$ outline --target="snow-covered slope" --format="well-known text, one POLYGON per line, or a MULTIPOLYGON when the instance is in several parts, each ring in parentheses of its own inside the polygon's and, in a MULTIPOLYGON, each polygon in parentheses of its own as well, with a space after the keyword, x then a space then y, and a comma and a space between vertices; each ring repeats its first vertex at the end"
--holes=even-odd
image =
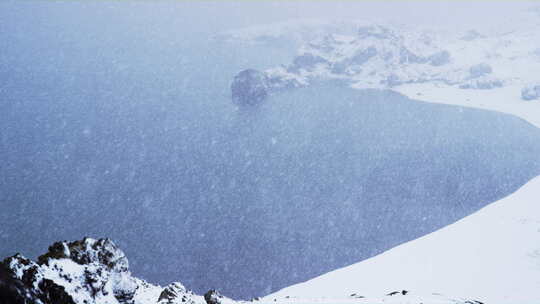
MULTIPOLYGON (((223 304, 248 303, 244 301, 237 302, 221 295, 215 290, 208 291, 204 296, 196 295, 178 282, 172 283, 165 287, 154 285, 131 275, 127 258, 121 250, 110 240, 86 238, 80 241, 68 242, 58 242, 52 245, 47 253, 39 257, 37 262, 32 261, 19 254, 7 258, 0 263, 0 304, 143 304, 223 304)), ((477 302, 460 299, 456 300, 439 295, 418 296, 410 295, 404 300, 403 294, 366 299, 355 294, 337 301, 329 301, 323 298, 313 300, 303 299, 283 298, 277 303, 340 303, 402 303, 420 303, 424 302, 446 304, 473 304, 477 302)), ((255 299, 248 302, 266 303, 266 300, 255 299)))
POLYGON ((373 258, 361 262, 326 274, 306 282, 286 288, 266 297, 268 301, 285 297, 312 298, 330 297, 341 298, 354 294, 367 296, 386 293, 396 290, 407 290, 415 294, 429 294, 438 293, 455 296, 477 299, 489 304, 533 304, 540 303, 540 177, 537 177, 513 194, 480 210, 476 213, 440 230, 410 242, 403 244, 373 258))

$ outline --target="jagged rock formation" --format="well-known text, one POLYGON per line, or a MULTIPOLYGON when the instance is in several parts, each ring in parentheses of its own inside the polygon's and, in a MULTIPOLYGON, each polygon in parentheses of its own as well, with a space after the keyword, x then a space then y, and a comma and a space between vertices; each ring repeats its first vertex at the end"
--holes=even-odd
POLYGON ((167 303, 182 303, 203 304, 204 300, 199 296, 194 295, 178 283, 171 284, 164 289, 131 276, 128 260, 123 252, 110 239, 96 239, 86 238, 79 241, 54 243, 45 254, 39 257, 37 262, 32 261, 19 254, 6 258, 0 265, 0 280, 1 304, 22 303, 49 304, 79 304, 83 303, 108 304, 167 303))

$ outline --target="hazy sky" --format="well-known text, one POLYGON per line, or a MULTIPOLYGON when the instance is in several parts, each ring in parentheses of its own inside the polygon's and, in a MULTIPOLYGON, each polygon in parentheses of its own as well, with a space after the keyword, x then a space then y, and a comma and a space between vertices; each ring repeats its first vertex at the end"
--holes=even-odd
POLYGON ((50 1, 27 1, 23 4, 17 1, 4 1, 0 5, 0 24, 17 22, 23 16, 50 18, 57 16, 66 18, 72 8, 82 7, 106 18, 115 18, 119 21, 127 19, 132 22, 138 20, 149 25, 153 23, 168 23, 173 28, 180 22, 188 22, 192 20, 197 23, 203 22, 210 28, 217 30, 300 18, 333 19, 362 19, 366 18, 378 20, 431 25, 474 26, 479 24, 504 22, 510 15, 529 12, 531 7, 539 6, 537 1, 352 1, 255 1, 243 0, 241 1, 50 1))

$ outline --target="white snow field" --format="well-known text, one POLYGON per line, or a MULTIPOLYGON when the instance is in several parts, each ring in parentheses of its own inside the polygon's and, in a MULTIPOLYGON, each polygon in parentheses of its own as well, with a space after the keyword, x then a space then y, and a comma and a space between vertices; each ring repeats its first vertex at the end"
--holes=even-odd
MULTIPOLYGON (((266 297, 265 300, 287 297, 307 299, 312 298, 346 298, 353 294, 369 296, 404 290, 411 291, 407 296, 398 295, 390 298, 397 299, 401 298, 402 303, 416 303, 413 298, 417 294, 428 295, 441 294, 478 300, 490 304, 540 304, 540 177, 536 177, 516 192, 451 225, 420 238, 401 245, 379 255, 356 264, 333 271, 306 282, 288 287, 266 297)), ((424 303, 438 303, 428 301, 424 297, 424 303)), ((385 303, 393 303, 386 297, 385 303)))

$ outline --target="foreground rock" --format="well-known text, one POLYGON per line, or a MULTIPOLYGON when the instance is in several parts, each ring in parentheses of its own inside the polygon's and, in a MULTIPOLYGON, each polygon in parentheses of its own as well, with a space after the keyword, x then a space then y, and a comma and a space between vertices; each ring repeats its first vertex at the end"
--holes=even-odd
POLYGON ((110 239, 96 239, 86 238, 80 241, 70 242, 57 242, 50 247, 47 253, 39 257, 37 262, 32 261, 19 254, 5 259, 0 265, 0 304, 23 303, 50 304, 67 304, 94 303, 98 304, 137 303, 164 303, 180 303, 205 304, 204 299, 188 291, 178 282, 162 288, 131 276, 128 260, 122 251, 110 239))

